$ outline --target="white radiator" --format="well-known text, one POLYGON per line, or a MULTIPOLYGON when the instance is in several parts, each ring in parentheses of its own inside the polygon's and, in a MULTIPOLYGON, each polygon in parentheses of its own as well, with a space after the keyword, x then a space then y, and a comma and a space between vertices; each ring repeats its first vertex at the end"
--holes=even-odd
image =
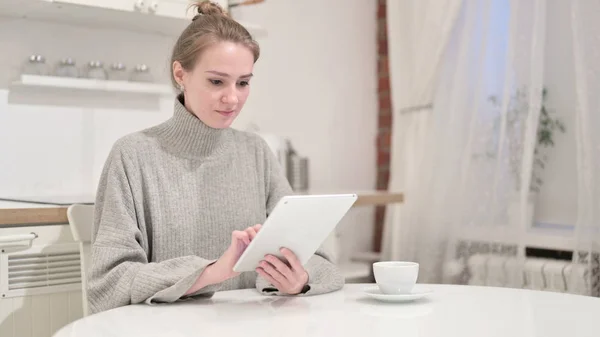
POLYGON ((519 288, 569 293, 586 295, 590 294, 590 286, 587 281, 587 266, 562 260, 535 258, 526 258, 520 261, 515 257, 495 254, 486 254, 476 253, 466 259, 466 263, 461 260, 454 260, 446 264, 446 276, 456 278, 460 275, 463 283, 474 285, 519 288))
POLYGON ((73 240, 68 225, 59 225, 55 226, 6 228, 0 230, 0 337, 49 337, 65 325, 82 317, 81 277, 78 244, 73 240), (30 233, 35 233, 32 239, 27 237, 30 233))

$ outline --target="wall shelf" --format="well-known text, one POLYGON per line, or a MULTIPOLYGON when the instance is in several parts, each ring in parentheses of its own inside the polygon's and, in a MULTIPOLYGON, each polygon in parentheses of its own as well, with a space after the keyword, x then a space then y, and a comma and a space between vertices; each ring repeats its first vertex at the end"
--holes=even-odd
MULTIPOLYGON (((0 17, 9 17, 61 23, 86 27, 91 27, 111 29, 122 29, 171 37, 178 36, 192 20, 183 13, 178 17, 166 14, 152 13, 145 10, 136 10, 133 4, 125 9, 118 9, 101 7, 106 5, 99 1, 92 5, 81 5, 72 0, 0 0, 0 17)), ((240 21, 254 37, 266 36, 266 30, 257 25, 240 21)), ((169 3, 175 4, 178 14, 180 9, 185 10, 187 2, 182 2, 183 6, 179 3, 170 1, 169 3)))
POLYGON ((14 87, 26 87, 59 90, 63 89, 72 90, 80 90, 102 92, 128 93, 135 94, 162 95, 173 95, 174 91, 171 86, 163 84, 136 82, 121 81, 101 80, 77 78, 31 75, 21 75, 19 79, 11 84, 14 87))

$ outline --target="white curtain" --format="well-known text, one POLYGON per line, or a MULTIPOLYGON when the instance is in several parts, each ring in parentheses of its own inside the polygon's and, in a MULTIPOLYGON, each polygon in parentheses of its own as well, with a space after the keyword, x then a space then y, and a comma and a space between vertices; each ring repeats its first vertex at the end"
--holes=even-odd
POLYGON ((392 104, 393 111, 391 171, 389 189, 403 192, 409 200, 403 205, 404 213, 400 213, 397 206, 387 207, 382 246, 383 259, 396 259, 415 255, 416 246, 413 240, 418 211, 411 209, 417 206, 418 191, 421 187, 418 181, 424 158, 422 150, 429 130, 433 95, 438 76, 441 61, 461 6, 461 0, 431 0, 407 1, 387 0, 387 9, 388 45, 392 104))
POLYGON ((600 94, 600 25, 598 21, 600 14, 600 1, 573 0, 571 4, 571 13, 575 78, 576 103, 575 108, 576 134, 577 176, 577 190, 578 214, 576 227, 577 233, 577 243, 575 261, 580 266, 579 273, 574 273, 570 275, 572 283, 577 283, 583 278, 584 285, 592 295, 600 296, 600 133, 600 94))
POLYGON ((522 261, 524 255, 520 243, 527 223, 531 223, 531 201, 534 190, 532 181, 535 158, 538 123, 543 95, 543 88, 546 5, 545 0, 419 1, 390 1, 388 5, 390 63, 394 118, 390 190, 406 193, 406 204, 387 208, 382 259, 418 261, 421 267, 419 282, 464 282, 467 258, 477 252, 494 253, 511 256, 522 261), (419 109, 431 103, 433 109, 419 109))
POLYGON ((438 282, 517 287, 561 291, 600 296, 600 132, 600 1, 572 0, 551 3, 544 0, 471 0, 457 1, 387 0, 392 101, 394 109, 390 190, 405 193, 405 204, 387 207, 382 246, 382 259, 416 261, 420 263, 419 282, 438 282), (551 145, 563 134, 573 138, 574 168, 571 179, 576 186, 576 219, 573 229, 549 240, 547 233, 536 228, 534 206, 539 197, 543 175, 551 145), (563 116, 572 121, 566 133, 564 124, 548 107, 545 73, 554 76, 554 71, 569 73, 573 76, 552 83, 560 89, 551 97, 572 93, 563 116), (530 246, 553 249, 569 246, 574 255, 571 261, 536 260, 526 256, 526 248, 530 246), (548 39, 564 39, 572 57, 551 65, 560 65, 560 71, 544 65, 546 61, 556 56, 547 50, 548 39), (571 29, 563 35, 549 34, 546 30, 560 22, 571 29))

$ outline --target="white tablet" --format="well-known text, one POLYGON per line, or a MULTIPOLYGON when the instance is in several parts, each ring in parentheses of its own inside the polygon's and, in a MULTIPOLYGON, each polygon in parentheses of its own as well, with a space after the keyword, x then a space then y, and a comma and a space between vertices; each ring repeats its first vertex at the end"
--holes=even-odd
POLYGON ((294 252, 304 266, 357 200, 357 194, 336 194, 334 195, 303 195, 285 196, 279 201, 263 225, 261 229, 245 250, 234 267, 234 271, 238 272, 249 271, 255 271, 261 261, 268 253, 286 261, 279 248, 287 248, 294 252))

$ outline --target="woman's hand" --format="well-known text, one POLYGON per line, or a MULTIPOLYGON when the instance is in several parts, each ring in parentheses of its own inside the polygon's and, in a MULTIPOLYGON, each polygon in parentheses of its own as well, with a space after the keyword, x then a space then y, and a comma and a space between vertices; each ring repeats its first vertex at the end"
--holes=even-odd
POLYGON ((261 229, 262 225, 258 224, 241 231, 233 231, 231 237, 231 242, 229 247, 226 251, 215 264, 222 268, 224 273, 225 273, 226 279, 239 275, 241 273, 234 272, 233 268, 247 247, 261 229))
POLYGON ((186 293, 186 295, 193 293, 209 285, 217 284, 239 275, 240 273, 233 271, 233 268, 247 247, 254 238, 263 225, 258 224, 241 231, 233 231, 231 237, 231 242, 229 247, 217 261, 206 267, 192 286, 186 293))
POLYGON ((281 252, 289 263, 289 266, 274 255, 267 255, 264 260, 260 262, 259 266, 256 270, 257 272, 274 286, 281 292, 286 294, 295 295, 300 293, 308 282, 308 274, 303 267, 294 253, 286 248, 282 248, 281 252))

